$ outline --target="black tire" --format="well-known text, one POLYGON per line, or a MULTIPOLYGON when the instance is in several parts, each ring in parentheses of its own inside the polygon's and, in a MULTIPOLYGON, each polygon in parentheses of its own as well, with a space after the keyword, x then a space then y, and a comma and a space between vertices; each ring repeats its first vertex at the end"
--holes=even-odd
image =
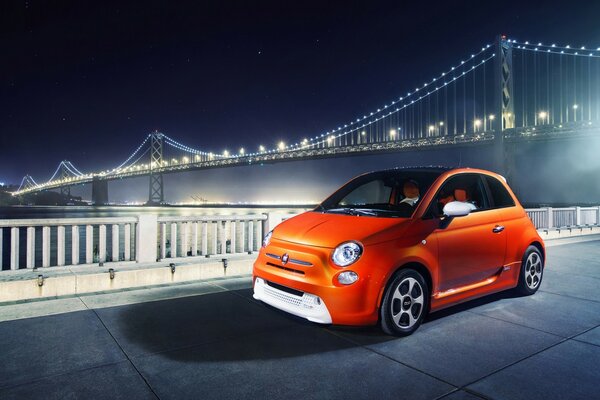
POLYGON ((522 259, 520 270, 518 283, 515 290, 518 294, 526 296, 534 294, 539 288, 541 284, 543 276, 544 264, 543 256, 540 251, 536 246, 530 245, 526 250, 522 259))
POLYGON ((387 334, 397 336, 408 336, 417 330, 429 309, 429 301, 430 293, 426 281, 420 273, 412 269, 402 269, 395 274, 387 288, 380 309, 380 321, 382 330, 387 334), (413 293, 408 293, 410 288, 413 293), (406 299, 410 296, 410 300, 406 299))

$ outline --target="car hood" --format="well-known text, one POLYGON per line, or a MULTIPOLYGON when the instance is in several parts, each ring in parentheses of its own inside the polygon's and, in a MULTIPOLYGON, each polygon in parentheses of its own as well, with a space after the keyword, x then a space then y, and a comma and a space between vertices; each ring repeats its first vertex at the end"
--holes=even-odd
POLYGON ((312 246, 333 248, 345 241, 356 240, 366 245, 382 241, 379 234, 385 232, 386 236, 392 232, 399 235, 408 218, 391 218, 364 216, 358 216, 311 211, 296 216, 285 221, 276 226, 273 232, 273 238, 285 241, 312 246))

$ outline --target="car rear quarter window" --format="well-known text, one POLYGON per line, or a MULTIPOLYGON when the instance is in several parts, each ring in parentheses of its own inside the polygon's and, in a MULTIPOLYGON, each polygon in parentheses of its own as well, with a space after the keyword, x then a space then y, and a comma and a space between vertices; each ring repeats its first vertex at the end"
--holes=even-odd
POLYGON ((492 199, 494 208, 501 208, 514 206, 515 202, 503 184, 497 179, 493 177, 489 176, 485 176, 490 192, 492 199))

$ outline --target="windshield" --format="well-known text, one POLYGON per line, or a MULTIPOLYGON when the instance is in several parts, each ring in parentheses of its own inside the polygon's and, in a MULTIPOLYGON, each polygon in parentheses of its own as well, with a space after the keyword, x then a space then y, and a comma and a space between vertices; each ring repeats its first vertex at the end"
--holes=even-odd
POLYGON ((410 218, 417 206, 431 185, 443 171, 390 170, 371 173, 360 176, 349 182, 333 194, 317 207, 316 211, 354 215, 385 217, 410 218))

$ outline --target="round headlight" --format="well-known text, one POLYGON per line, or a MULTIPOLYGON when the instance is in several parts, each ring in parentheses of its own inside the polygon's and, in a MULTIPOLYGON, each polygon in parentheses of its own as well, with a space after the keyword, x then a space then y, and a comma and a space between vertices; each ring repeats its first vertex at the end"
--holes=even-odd
POLYGON ((336 247, 332 255, 332 259, 333 263, 341 267, 345 267, 353 263, 358 260, 361 255, 363 250, 361 245, 355 242, 345 242, 336 247))
POLYGON ((268 246, 270 242, 272 235, 273 231, 272 230, 266 234, 263 240, 262 245, 263 248, 268 246))

